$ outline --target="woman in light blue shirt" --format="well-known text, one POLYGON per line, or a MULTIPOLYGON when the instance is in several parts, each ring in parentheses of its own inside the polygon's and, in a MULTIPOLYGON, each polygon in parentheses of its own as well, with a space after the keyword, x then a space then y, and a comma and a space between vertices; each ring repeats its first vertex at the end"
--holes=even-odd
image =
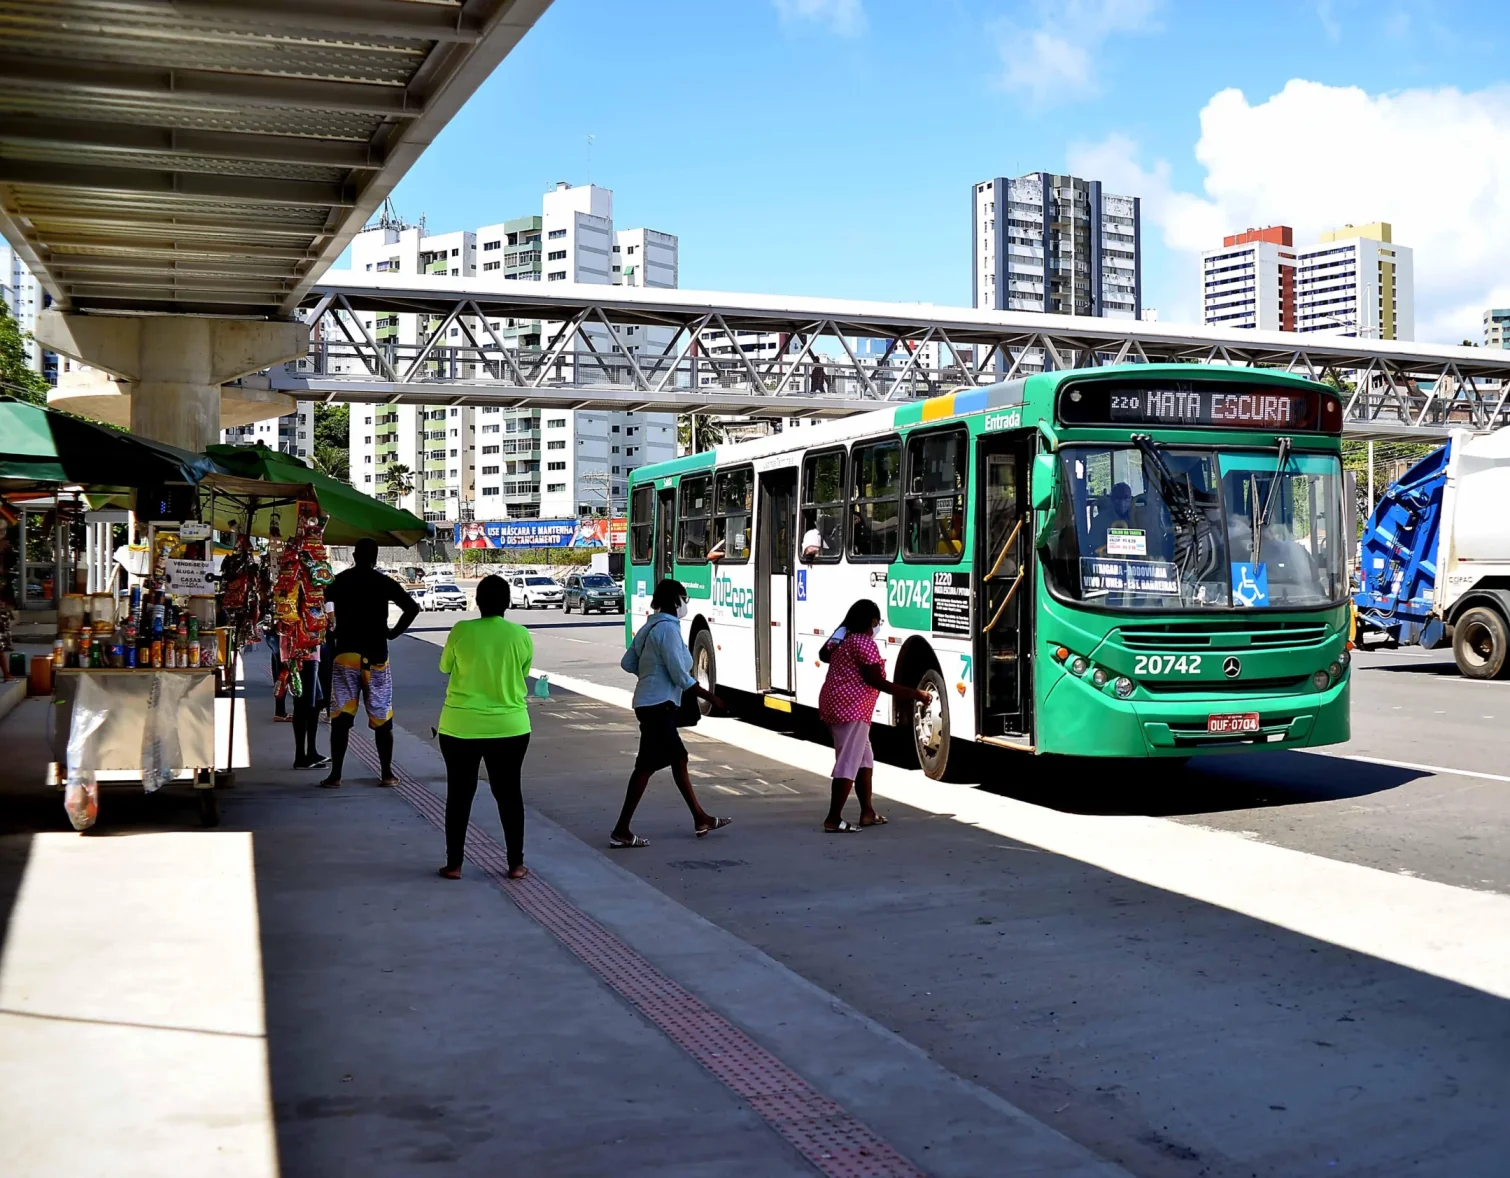
POLYGON ((610 838, 610 847, 633 848, 649 846, 648 841, 633 834, 630 823, 653 773, 662 768, 671 767, 674 780, 693 817, 697 838, 729 824, 730 819, 711 816, 701 807, 688 775, 688 754, 677 730, 676 719, 684 693, 690 688, 698 696, 722 707, 720 700, 699 685, 691 672, 692 659, 681 632, 680 619, 686 615, 687 594, 680 582, 666 578, 657 585, 651 601, 653 612, 637 633, 621 662, 622 669, 638 676, 632 702, 641 730, 640 746, 622 810, 610 838))

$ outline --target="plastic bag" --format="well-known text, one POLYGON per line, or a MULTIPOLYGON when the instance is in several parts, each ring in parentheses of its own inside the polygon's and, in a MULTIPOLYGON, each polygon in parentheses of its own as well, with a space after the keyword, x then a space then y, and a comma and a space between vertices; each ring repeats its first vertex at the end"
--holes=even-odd
POLYGON ((189 676, 155 675, 150 691, 143 732, 141 763, 142 783, 146 792, 152 792, 176 778, 183 766, 178 716, 193 680, 189 676))
POLYGON ((64 806, 73 829, 81 831, 93 826, 98 816, 99 791, 96 776, 96 753, 94 736, 106 720, 110 703, 108 695, 96 677, 84 675, 78 677, 78 687, 74 700, 66 750, 64 806))
POLYGON ((71 824, 76 831, 83 831, 93 826, 97 820, 99 805, 99 791, 94 772, 86 772, 77 780, 70 778, 65 786, 64 807, 71 824))
POLYGON ((539 698, 549 698, 550 694, 548 676, 547 674, 543 673, 537 677, 533 690, 533 694, 539 698))

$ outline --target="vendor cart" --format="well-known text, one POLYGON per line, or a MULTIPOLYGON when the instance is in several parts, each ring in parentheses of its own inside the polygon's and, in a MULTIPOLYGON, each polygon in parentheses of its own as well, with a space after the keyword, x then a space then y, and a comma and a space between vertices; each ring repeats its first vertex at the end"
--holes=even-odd
POLYGON ((187 784, 196 791, 203 823, 212 826, 219 823, 219 809, 216 794, 216 669, 130 670, 103 668, 58 668, 55 673, 55 701, 52 740, 54 785, 63 786, 70 772, 88 771, 98 783, 140 782, 151 768, 143 761, 149 753, 143 735, 150 730, 154 709, 171 709, 165 721, 173 727, 174 746, 170 752, 173 784, 187 784), (76 765, 70 765, 69 750, 75 715, 87 679, 90 685, 104 688, 110 702, 98 725, 80 744, 76 765))

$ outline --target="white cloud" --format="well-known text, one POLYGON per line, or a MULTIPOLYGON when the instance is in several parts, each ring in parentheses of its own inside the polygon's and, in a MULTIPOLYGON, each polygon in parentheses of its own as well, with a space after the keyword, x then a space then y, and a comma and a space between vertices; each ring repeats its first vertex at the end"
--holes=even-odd
POLYGON ((1027 29, 1008 21, 994 26, 1003 67, 1002 84, 1006 89, 1025 93, 1037 106, 1092 95, 1098 91, 1094 76, 1094 56, 1108 36, 1150 32, 1161 0, 1037 0, 1038 27, 1027 29))
POLYGON ((1254 225, 1289 224, 1299 244, 1314 241, 1319 233, 1348 223, 1391 222, 1395 241, 1414 250, 1417 339, 1453 342, 1480 338, 1482 309, 1510 302, 1510 85, 1465 93, 1451 87, 1375 95, 1356 89, 1293 79, 1277 94, 1255 105, 1232 88, 1216 94, 1200 113, 1201 134, 1193 153, 1206 172, 1201 195, 1174 188, 1166 161, 1143 168, 1136 143, 1122 136, 1071 148, 1069 163, 1074 173, 1103 180, 1113 190, 1143 197, 1144 225, 1161 230, 1166 247, 1184 256, 1189 287, 1162 295, 1171 306, 1198 306, 1195 262, 1190 256, 1219 243, 1222 236, 1254 225))
POLYGON ((810 21, 826 25, 837 35, 851 37, 860 35, 865 30, 866 20, 862 0, 774 0, 775 8, 783 23, 810 21))

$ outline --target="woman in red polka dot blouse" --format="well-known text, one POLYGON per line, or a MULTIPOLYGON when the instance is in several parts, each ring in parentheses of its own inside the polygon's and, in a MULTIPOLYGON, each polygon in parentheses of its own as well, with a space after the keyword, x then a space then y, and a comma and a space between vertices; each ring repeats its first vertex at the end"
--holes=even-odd
POLYGON ((819 657, 830 666, 819 696, 820 717, 830 728, 836 753, 830 810, 822 826, 827 833, 854 833, 865 827, 886 824, 886 818, 876 813, 872 803, 873 758, 869 737, 870 722, 879 694, 884 692, 902 700, 928 704, 933 697, 927 692, 892 683, 885 678, 885 664, 874 639, 881 623, 881 611, 874 601, 862 598, 851 606, 839 631, 824 645, 819 657), (862 808, 858 826, 841 818, 852 785, 862 808))

